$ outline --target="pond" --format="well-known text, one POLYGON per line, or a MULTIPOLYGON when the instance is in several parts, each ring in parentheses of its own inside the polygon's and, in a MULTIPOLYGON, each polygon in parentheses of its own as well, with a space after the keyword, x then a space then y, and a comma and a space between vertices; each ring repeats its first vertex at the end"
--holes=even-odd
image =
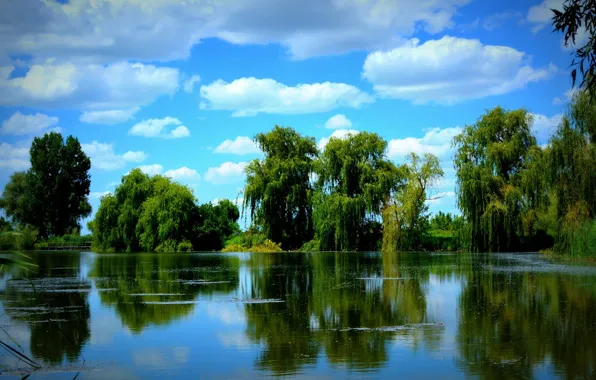
MULTIPOLYGON (((405 254, 359 253, 261 253, 131 254, 57 253, 32 254, 38 267, 26 273, 18 269, 5 273, 0 283, 0 339, 41 365, 29 378, 76 379, 200 378, 217 379, 286 376, 302 378, 546 378, 590 378, 596 376, 596 266, 571 266, 551 262, 536 254, 494 254, 490 255, 409 253, 405 254)), ((3 374, 17 379, 31 372, 30 366, 1 349, 0 362, 3 374)))

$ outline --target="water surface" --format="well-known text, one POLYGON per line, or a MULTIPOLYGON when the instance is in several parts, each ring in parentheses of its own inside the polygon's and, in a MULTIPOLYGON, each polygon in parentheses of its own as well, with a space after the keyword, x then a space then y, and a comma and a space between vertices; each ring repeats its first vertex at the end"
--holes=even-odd
MULTIPOLYGON (((105 379, 198 378, 215 379, 287 376, 302 378, 487 378, 593 378, 596 374, 596 268, 556 264, 534 254, 497 254, 489 255, 413 253, 403 254, 353 253, 224 254, 220 253, 99 255, 92 253, 42 253, 32 256, 39 267, 27 273, 15 269, 0 279, 0 339, 22 351, 43 366, 28 378, 73 379, 105 379)), ((0 366, 3 374, 17 379, 30 372, 29 366, 0 349, 0 366)))

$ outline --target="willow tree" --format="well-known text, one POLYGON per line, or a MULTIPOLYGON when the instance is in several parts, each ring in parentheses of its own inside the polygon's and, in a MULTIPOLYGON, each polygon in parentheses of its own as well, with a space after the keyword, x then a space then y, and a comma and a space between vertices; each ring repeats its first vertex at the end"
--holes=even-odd
POLYGON ((123 251, 132 252, 140 250, 151 251, 171 251, 192 249, 190 241, 195 237, 194 229, 198 220, 198 208, 191 190, 164 177, 158 175, 151 177, 143 173, 138 169, 134 169, 127 175, 123 177, 120 185, 116 187, 114 194, 102 197, 99 208, 89 227, 93 234, 95 248, 102 251, 123 251))
POLYGON ((454 162, 457 173, 457 201, 459 207, 470 226, 470 249, 474 251, 502 251, 511 249, 516 246, 523 231, 522 216, 524 209, 524 194, 520 186, 521 176, 528 153, 537 143, 531 132, 532 117, 525 109, 509 111, 496 107, 480 117, 476 123, 465 127, 461 134, 454 138, 454 145, 457 149, 454 162))
POLYGON ((580 92, 573 99, 567 116, 563 118, 555 134, 550 142, 549 154, 550 160, 549 180, 556 197, 557 250, 567 252, 571 247, 571 239, 588 222, 593 221, 596 216, 596 103, 590 103, 588 93, 580 92))
POLYGON ((299 248, 305 242, 311 239, 313 234, 311 197, 312 189, 310 178, 313 168, 313 161, 318 152, 313 138, 303 137, 291 128, 275 126, 273 130, 267 133, 260 133, 255 136, 255 141, 257 145, 264 154, 264 159, 254 159, 246 168, 246 185, 244 191, 244 207, 249 209, 253 223, 260 225, 269 239, 282 245, 285 249, 299 248))
POLYGON ((378 134, 363 132, 343 139, 331 138, 316 163, 317 185, 317 194, 314 201, 314 223, 315 233, 322 250, 342 250, 369 249, 364 242, 372 240, 366 234, 376 229, 370 226, 378 223, 382 205, 392 191, 398 188, 402 177, 400 171, 393 163, 386 159, 386 151, 387 143, 378 134))
POLYGON ((394 194, 383 209, 383 251, 412 250, 420 249, 425 228, 425 224, 428 208, 426 203, 430 191, 434 189, 444 174, 437 157, 431 154, 426 154, 421 158, 412 152, 408 158, 408 162, 403 168, 406 181, 406 185, 394 194))

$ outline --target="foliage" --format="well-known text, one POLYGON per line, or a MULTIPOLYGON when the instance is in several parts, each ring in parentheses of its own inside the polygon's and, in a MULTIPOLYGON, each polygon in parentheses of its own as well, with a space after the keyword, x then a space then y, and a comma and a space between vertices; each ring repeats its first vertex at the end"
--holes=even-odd
POLYGON ((427 193, 434 188, 443 175, 443 171, 440 166, 438 158, 431 154, 425 154, 422 160, 413 152, 409 157, 409 161, 403 169, 405 174, 406 184, 395 193, 383 210, 383 251, 408 250, 417 250, 422 248, 422 239, 428 227, 428 219, 427 193))
POLYGON ((8 231, 4 232, 0 232, 0 251, 13 250, 29 250, 34 248, 34 240, 33 236, 25 231, 8 231))
POLYGON ((305 243, 300 249, 301 252, 319 252, 320 250, 320 241, 316 239, 314 239, 310 241, 305 243))
POLYGON ((239 215, 237 207, 230 202, 222 202, 216 206, 208 205, 198 206, 191 190, 187 187, 171 181, 168 177, 158 175, 151 177, 143 173, 138 168, 123 177, 120 185, 116 188, 114 193, 103 197, 94 220, 88 225, 93 234, 93 248, 100 251, 121 251, 132 252, 140 250, 162 252, 188 251, 194 248, 201 248, 201 244, 221 245, 226 236, 238 229, 236 222, 239 215))
POLYGON ((264 242, 249 246, 234 243, 226 246, 221 252, 247 252, 262 253, 279 252, 283 252, 281 244, 275 243, 268 239, 267 238, 264 242))
POLYGON ((2 217, 0 217, 0 232, 8 232, 13 231, 13 227, 11 223, 4 218, 2 217))
POLYGON ((366 242, 371 239, 365 239, 366 229, 380 214, 382 204, 391 192, 400 186, 402 177, 400 170, 385 157, 387 144, 381 137, 373 133, 362 132, 358 134, 349 136, 345 139, 331 138, 316 163, 315 170, 317 177, 317 192, 313 199, 313 220, 316 237, 319 241, 321 250, 350 250, 367 249, 366 242))
POLYGON ((35 247, 37 249, 39 249, 54 245, 55 246, 82 246, 88 244, 92 239, 92 235, 88 235, 68 234, 70 235, 58 236, 53 236, 43 240, 36 242, 35 247))
POLYGON ((263 133, 255 135, 255 142, 264 154, 264 158, 253 160, 246 168, 246 185, 244 191, 244 207, 248 208, 253 222, 261 226, 269 239, 279 242, 286 248, 296 248, 312 238, 312 208, 309 200, 312 190, 310 183, 310 177, 312 170, 313 160, 317 153, 316 145, 313 138, 303 137, 291 128, 283 128, 276 125, 273 130, 268 133, 263 133))
POLYGON ((221 250, 224 246, 225 239, 240 232, 237 221, 240 217, 238 207, 229 200, 225 199, 220 201, 216 206, 209 203, 199 206, 199 223, 195 225, 194 234, 197 249, 202 250, 221 250))
POLYGON ((594 96, 596 96, 596 11, 596 1, 592 0, 565 0, 563 3, 563 11, 552 9, 553 15, 553 24, 556 31, 565 33, 565 46, 571 46, 576 48, 571 66, 575 66, 571 73, 574 87, 575 86, 577 75, 577 68, 579 67, 582 78, 581 87, 589 91, 594 96), (587 35, 589 40, 582 46, 576 46, 576 38, 578 33, 587 35))
POLYGON ((92 163, 82 150, 80 143, 76 138, 69 136, 64 140, 61 134, 52 132, 41 137, 37 137, 33 140, 30 150, 31 168, 25 173, 19 172, 12 175, 10 181, 6 186, 0 205, 16 224, 23 226, 28 224, 39 230, 39 236, 43 238, 54 235, 63 235, 80 229, 79 220, 91 214, 91 207, 88 201, 90 182, 89 170, 92 163))
POLYGON ((462 133, 454 138, 454 145, 457 149, 454 162, 457 173, 457 187, 458 205, 469 226, 470 250, 475 251, 502 251, 512 249, 518 245, 520 236, 523 232, 522 218, 527 209, 527 197, 521 185, 526 162, 530 156, 530 152, 538 148, 530 129, 533 117, 524 109, 509 111, 497 107, 484 114, 474 125, 466 126, 462 133))

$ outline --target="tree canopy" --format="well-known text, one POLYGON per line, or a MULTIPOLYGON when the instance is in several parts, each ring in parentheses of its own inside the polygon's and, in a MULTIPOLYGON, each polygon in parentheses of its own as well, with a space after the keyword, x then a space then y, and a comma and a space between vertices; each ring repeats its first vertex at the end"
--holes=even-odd
POLYGON ((313 168, 313 161, 318 153, 314 139, 299 135, 294 129, 275 126, 273 130, 267 133, 260 133, 255 136, 255 142, 264 154, 264 159, 256 159, 249 163, 246 169, 247 177, 244 192, 244 207, 248 209, 253 221, 262 226, 263 232, 274 242, 281 243, 284 248, 298 248, 305 242, 312 238, 312 208, 310 200, 312 189, 310 178, 313 168))
POLYGON ((52 132, 33 140, 30 150, 30 158, 31 168, 26 172, 19 172, 12 175, 10 181, 6 186, 0 205, 14 222, 22 226, 30 225, 37 229, 40 237, 47 237, 53 235, 63 235, 80 228, 79 221, 91 213, 91 207, 88 201, 90 182, 89 170, 92 163, 82 150, 80 143, 76 138, 69 136, 64 140, 61 134, 52 132))
POLYGON ((138 169, 134 169, 124 177, 114 193, 103 197, 95 218, 89 225, 92 232, 96 249, 103 251, 121 251, 132 252, 141 250, 153 252, 189 251, 195 249, 221 249, 224 240, 238 229, 236 221, 239 215, 238 209, 232 202, 224 201, 216 206, 208 205, 198 206, 191 190, 161 175, 149 176, 138 169))
POLYGON ((536 146, 536 141, 531 132, 532 117, 525 109, 510 111, 497 107, 480 117, 476 123, 465 127, 460 135, 454 137, 454 145, 457 149, 454 162, 457 173, 457 201, 460 209, 470 225, 470 249, 474 251, 502 251, 511 249, 517 245, 519 237, 523 234, 522 215, 524 211, 524 196, 521 186, 522 172, 530 151, 536 146))
POLYGON ((331 138, 316 163, 315 168, 318 190, 314 204, 314 221, 315 233, 322 250, 347 250, 366 249, 362 243, 367 241, 366 232, 375 229, 373 224, 378 224, 382 205, 390 193, 398 188, 402 180, 402 174, 398 168, 386 158, 387 142, 375 133, 362 132, 343 139, 331 138))

